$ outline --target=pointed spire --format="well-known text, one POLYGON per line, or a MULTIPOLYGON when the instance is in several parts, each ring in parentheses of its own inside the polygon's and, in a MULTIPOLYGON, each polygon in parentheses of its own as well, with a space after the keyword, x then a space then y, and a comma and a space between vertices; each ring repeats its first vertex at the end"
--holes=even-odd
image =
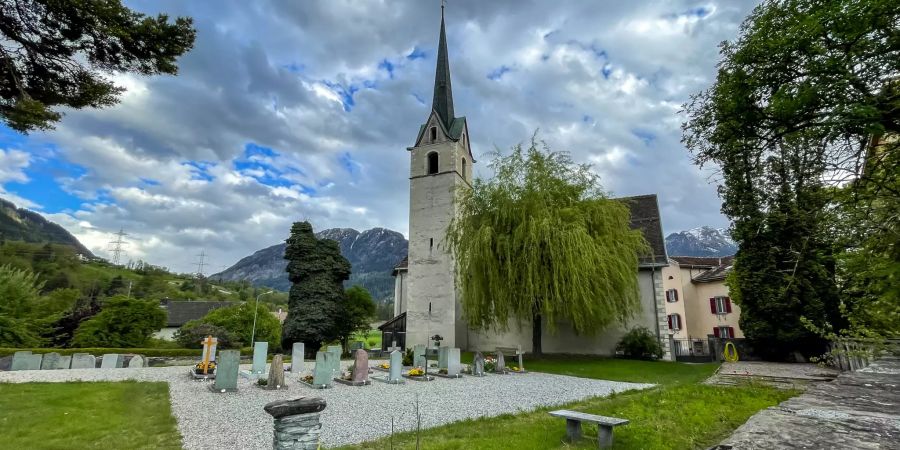
POLYGON ((441 22, 439 44, 437 59, 433 103, 432 107, 436 111, 443 121, 446 128, 449 130, 454 117, 450 71, 444 20, 444 5, 442 0, 441 9, 441 22))

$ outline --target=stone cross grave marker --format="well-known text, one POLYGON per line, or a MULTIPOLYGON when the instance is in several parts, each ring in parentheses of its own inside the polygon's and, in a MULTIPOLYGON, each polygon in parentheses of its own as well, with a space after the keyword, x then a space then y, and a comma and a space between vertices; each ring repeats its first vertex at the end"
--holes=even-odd
POLYGON ((333 376, 333 366, 332 359, 334 358, 333 353, 318 351, 316 355, 316 362, 314 367, 313 380, 312 384, 316 386, 329 385, 331 384, 333 376))
POLYGON ((480 352, 476 352, 474 358, 473 363, 472 374, 476 376, 485 376, 484 367, 484 363, 485 363, 483 354, 480 352))
POLYGON ((92 369, 96 368, 96 357, 93 355, 85 353, 76 353, 72 357, 71 369, 83 369, 88 368, 92 369))
POLYGON ((497 357, 496 361, 495 370, 496 373, 505 373, 506 368, 505 367, 505 363, 504 356, 501 350, 497 352, 497 357))
POLYGON ((400 350, 402 349, 398 346, 397 345, 397 341, 395 340, 393 340, 391 346, 387 348, 388 352, 392 352, 396 350, 400 350))
POLYGON ((268 343, 269 342, 264 341, 260 342, 255 342, 253 356, 251 372, 252 374, 259 375, 264 374, 266 370, 266 363, 268 343))
POLYGON ((107 369, 122 368, 122 358, 120 354, 103 354, 101 361, 100 369, 107 369))
POLYGON ((448 369, 448 357, 450 348, 446 346, 443 346, 438 349, 438 369, 448 369))
POLYGON ((27 370, 28 368, 32 353, 31 351, 18 351, 14 353, 10 369, 12 371, 27 370))
POLYGON ((459 376, 461 371, 461 365, 460 358, 461 356, 459 348, 449 348, 447 356, 447 374, 450 376, 459 376))
POLYGON ((402 355, 399 350, 395 350, 390 353, 390 365, 388 381, 392 382, 397 382, 402 381, 402 355))
POLYGON ((45 370, 55 370, 59 368, 60 362, 60 353, 55 352, 44 354, 40 369, 45 370))
POLYGON ((413 348, 413 367, 420 367, 424 368, 426 364, 425 352, 426 348, 424 344, 416 344, 413 348))
POLYGON ((367 382, 369 377, 368 353, 362 349, 357 349, 354 354, 354 367, 351 378, 354 383, 359 382, 367 382))
POLYGON ((39 354, 33 354, 28 357, 27 362, 28 360, 27 370, 40 370, 42 362, 43 355, 39 354))
POLYGON ((128 368, 143 368, 144 366, 144 360, 142 356, 140 355, 134 355, 128 363, 128 368))
POLYGON ((216 371, 216 376, 213 388, 215 392, 232 392, 237 391, 237 381, 239 372, 240 354, 239 350, 223 350, 220 353, 216 371))
POLYGON ((285 387, 285 383, 283 361, 283 354, 276 354, 273 358, 271 364, 266 386, 265 388, 269 390, 275 390, 285 387))
POLYGON ((72 356, 70 355, 65 355, 60 357, 60 361, 58 369, 69 369, 71 365, 72 356))
POLYGON ((209 364, 211 361, 215 361, 215 354, 217 343, 217 338, 210 336, 208 336, 200 342, 203 344, 203 358, 202 362, 203 368, 203 374, 206 375, 208 374, 209 364))
POLYGON ((291 370, 292 374, 298 374, 304 370, 304 366, 305 344, 302 342, 293 343, 292 350, 291 370))

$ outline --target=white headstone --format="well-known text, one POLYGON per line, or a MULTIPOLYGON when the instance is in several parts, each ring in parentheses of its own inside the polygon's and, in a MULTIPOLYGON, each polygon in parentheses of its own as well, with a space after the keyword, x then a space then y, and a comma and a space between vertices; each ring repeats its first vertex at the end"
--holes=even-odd
POLYGON ((143 368, 144 366, 144 361, 143 357, 139 355, 134 355, 136 356, 132 357, 128 364, 128 368, 143 368))
POLYGON ((455 376, 459 375, 461 371, 460 352, 460 348, 450 348, 448 352, 447 359, 447 374, 451 376, 455 376))
POLYGON ((123 366, 122 359, 122 355, 118 354, 103 354, 101 361, 100 369, 107 369, 120 368, 123 366))
POLYGON ((295 374, 302 372, 304 369, 304 360, 305 344, 302 342, 293 343, 292 350, 291 368, 291 372, 295 374))
POLYGON ((92 369, 96 368, 96 356, 85 353, 76 353, 72 356, 71 369, 92 369))
POLYGON ((390 362, 389 375, 388 380, 392 382, 401 381, 402 379, 402 356, 401 351, 395 350, 390 353, 390 362))
POLYGON ((65 356, 61 356, 59 365, 58 369, 69 369, 71 365, 72 356, 70 355, 63 355, 65 356))

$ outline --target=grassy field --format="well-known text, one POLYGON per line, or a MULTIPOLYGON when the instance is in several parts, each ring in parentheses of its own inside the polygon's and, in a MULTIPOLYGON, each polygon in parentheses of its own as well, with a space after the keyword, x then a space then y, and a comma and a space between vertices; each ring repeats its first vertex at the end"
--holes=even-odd
MULTIPOLYGON (((760 386, 722 387, 707 386, 698 383, 714 372, 718 364, 689 364, 606 359, 564 358, 560 357, 524 362, 528 370, 610 380, 657 383, 661 385, 648 391, 633 391, 602 398, 595 398, 569 404, 564 408, 597 414, 631 419, 631 424, 616 429, 614 449, 674 449, 707 448, 720 440, 759 410, 776 404, 796 394, 760 386)), ((465 421, 422 431, 419 436, 421 449, 587 449, 596 448, 596 427, 584 425, 585 439, 573 445, 562 441, 565 436, 565 421, 547 414, 550 408, 528 413, 465 421)), ((390 438, 342 448, 351 449, 417 448, 415 433, 401 433, 393 437, 392 448, 390 438)))
POLYGON ((110 383, 82 383, 50 383, 0 384, 0 447, 14 449, 150 448, 155 449, 181 449, 181 439, 170 409, 167 383, 153 383, 122 382, 110 383))

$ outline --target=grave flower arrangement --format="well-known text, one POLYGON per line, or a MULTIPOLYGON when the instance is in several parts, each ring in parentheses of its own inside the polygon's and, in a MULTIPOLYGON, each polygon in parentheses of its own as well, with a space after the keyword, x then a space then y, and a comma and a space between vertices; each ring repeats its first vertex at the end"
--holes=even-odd
POLYGON ((306 375, 301 377, 300 376, 300 380, 308 384, 312 384, 314 379, 313 375, 306 375))
POLYGON ((509 366, 508 369, 509 370, 513 372, 520 372, 521 370, 518 366, 512 365, 513 366, 509 366))
POLYGON ((484 359, 484 368, 485 372, 492 372, 495 370, 497 361, 495 357, 487 356, 484 359))
POLYGON ((423 376, 425 373, 423 369, 418 367, 411 369, 408 373, 409 376, 423 376))
POLYGON ((384 369, 388 369, 390 368, 390 364, 386 362, 378 365, 378 367, 384 369))
POLYGON ((202 374, 205 368, 208 374, 213 374, 216 367, 215 362, 210 361, 206 363, 202 362, 196 364, 194 370, 195 374, 202 374))

